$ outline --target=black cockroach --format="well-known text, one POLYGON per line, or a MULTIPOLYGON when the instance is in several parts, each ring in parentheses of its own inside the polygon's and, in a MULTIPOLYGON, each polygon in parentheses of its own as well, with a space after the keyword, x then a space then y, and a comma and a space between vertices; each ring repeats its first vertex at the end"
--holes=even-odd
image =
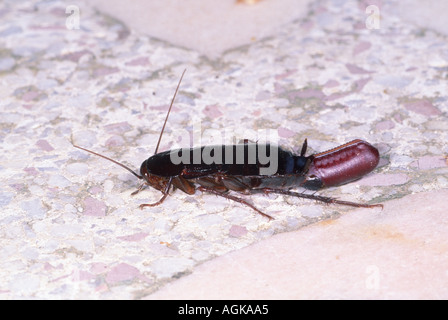
POLYGON ((167 197, 171 189, 177 188, 190 195, 194 194, 196 190, 210 193, 247 205, 258 213, 272 220, 272 217, 264 213, 245 200, 228 193, 229 189, 246 195, 257 193, 274 193, 314 200, 329 204, 338 204, 365 208, 382 207, 382 204, 361 204, 313 194, 308 194, 290 191, 293 187, 302 187, 309 190, 317 190, 327 187, 341 185, 358 179, 370 172, 376 167, 379 161, 379 153, 377 149, 365 141, 359 140, 354 140, 338 147, 321 153, 306 156, 307 140, 304 141, 300 155, 296 155, 279 147, 268 144, 253 144, 227 145, 178 149, 158 153, 160 142, 172 107, 185 71, 184 71, 177 86, 164 122, 155 150, 155 154, 142 163, 139 174, 121 163, 95 152, 73 144, 73 146, 106 159, 122 167, 144 182, 132 195, 136 194, 148 185, 162 192, 162 196, 159 201, 151 204, 141 204, 140 208, 160 205, 167 197), (205 161, 202 157, 198 163, 186 161, 176 164, 171 160, 173 155, 186 159, 193 159, 196 154, 203 154, 206 148, 213 148, 215 162, 205 161), (267 153, 268 149, 270 155, 276 153, 277 167, 273 174, 264 174, 267 164, 260 154, 267 153))

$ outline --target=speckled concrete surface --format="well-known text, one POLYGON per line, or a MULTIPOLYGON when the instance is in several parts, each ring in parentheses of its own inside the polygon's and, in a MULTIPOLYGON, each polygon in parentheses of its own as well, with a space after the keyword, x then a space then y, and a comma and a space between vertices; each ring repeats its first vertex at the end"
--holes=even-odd
MULTIPOLYGON (((288 23, 273 36, 226 52, 213 60, 196 51, 178 47, 134 33, 122 23, 81 3, 80 29, 73 28, 76 20, 67 21, 67 2, 5 1, 0 6, 0 67, 1 135, 0 298, 139 298, 155 292, 167 284, 190 273, 203 262, 269 238, 274 234, 297 230, 314 222, 352 212, 349 208, 318 205, 304 201, 275 196, 252 196, 253 203, 276 218, 272 222, 237 204, 209 195, 190 196, 177 192, 159 207, 139 211, 138 204, 158 200, 160 193, 148 189, 134 197, 129 195, 139 185, 132 175, 104 160, 72 148, 70 140, 136 167, 153 152, 168 105, 183 68, 187 70, 160 149, 167 150, 195 128, 230 130, 236 139, 255 139, 260 129, 274 129, 279 134, 280 144, 297 150, 306 136, 312 152, 322 151, 356 138, 363 138, 377 146, 382 156, 379 168, 363 180, 338 188, 326 190, 323 194, 348 200, 388 204, 388 200, 403 198, 413 193, 432 192, 447 188, 447 100, 448 44, 445 36, 403 21, 385 3, 381 10, 388 13, 378 30, 366 28, 365 2, 319 1, 312 4, 305 18, 288 23)), ((447 250, 443 247, 432 256, 435 264, 442 263, 447 250)), ((367 210, 366 215, 380 214, 376 210, 367 210)), ((427 202, 415 204, 427 209, 427 202)))

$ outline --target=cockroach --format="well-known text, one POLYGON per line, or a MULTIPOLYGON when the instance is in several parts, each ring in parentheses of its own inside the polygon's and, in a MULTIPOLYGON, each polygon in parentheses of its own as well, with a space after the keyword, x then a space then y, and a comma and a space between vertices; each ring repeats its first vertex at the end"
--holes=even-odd
POLYGON ((382 204, 364 204, 341 200, 314 194, 310 194, 291 191, 294 186, 316 191, 326 187, 338 186, 358 179, 372 171, 377 165, 379 161, 379 153, 377 149, 367 142, 357 139, 335 148, 324 152, 306 156, 307 146, 307 138, 303 144, 299 156, 280 147, 269 144, 249 143, 245 140, 244 144, 212 146, 214 159, 219 161, 210 162, 202 158, 198 161, 191 163, 187 161, 176 163, 172 161, 174 155, 183 159, 193 159, 197 154, 202 155, 207 146, 171 150, 158 153, 160 142, 171 110, 185 72, 184 70, 177 86, 159 136, 154 155, 145 160, 141 165, 139 174, 123 164, 103 155, 73 144, 77 148, 111 161, 127 170, 143 182, 132 195, 136 194, 149 185, 163 194, 157 202, 149 204, 141 204, 140 208, 157 206, 164 202, 171 190, 179 189, 192 196, 197 190, 226 198, 248 206, 264 217, 273 219, 270 215, 266 214, 245 200, 228 192, 233 191, 246 195, 258 193, 275 193, 313 200, 328 204, 336 204, 367 208, 382 207, 382 204), (268 149, 270 155, 276 154, 277 164, 276 172, 266 175, 267 165, 265 159, 260 155, 267 154, 268 149))

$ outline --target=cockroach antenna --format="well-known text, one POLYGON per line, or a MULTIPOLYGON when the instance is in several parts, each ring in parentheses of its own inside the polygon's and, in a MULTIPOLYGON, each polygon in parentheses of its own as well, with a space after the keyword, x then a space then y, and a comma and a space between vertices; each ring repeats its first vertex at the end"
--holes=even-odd
POLYGON ((182 81, 184 75, 186 71, 186 69, 185 69, 182 74, 176 89, 173 97, 168 111, 166 117, 161 131, 159 137, 154 154, 157 154, 158 150, 161 140, 166 124, 172 108, 174 102, 179 88, 182 81))

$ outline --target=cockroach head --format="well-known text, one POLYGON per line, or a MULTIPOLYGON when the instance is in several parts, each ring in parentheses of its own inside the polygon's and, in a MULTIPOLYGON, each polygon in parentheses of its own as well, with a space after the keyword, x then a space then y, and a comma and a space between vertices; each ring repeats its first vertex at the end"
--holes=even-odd
POLYGON ((147 160, 144 160, 140 168, 140 173, 141 177, 145 180, 148 185, 158 190, 162 191, 166 188, 166 184, 168 180, 166 177, 163 177, 159 176, 149 173, 147 166, 147 160))
POLYGON ((140 174, 143 178, 145 180, 149 182, 149 177, 150 175, 147 169, 147 160, 145 160, 141 165, 140 170, 140 174))

